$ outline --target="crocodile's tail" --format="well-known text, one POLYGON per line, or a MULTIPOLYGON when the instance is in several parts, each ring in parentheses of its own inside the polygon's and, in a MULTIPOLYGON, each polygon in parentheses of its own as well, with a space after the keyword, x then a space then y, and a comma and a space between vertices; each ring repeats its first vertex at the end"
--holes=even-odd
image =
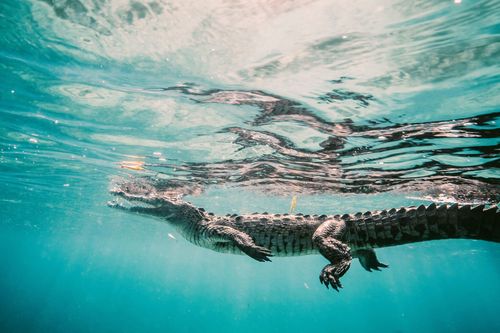
POLYGON ((432 204, 428 206, 410 207, 373 212, 361 213, 353 215, 345 215, 341 217, 347 222, 347 233, 346 237, 349 243, 358 248, 373 247, 384 247, 429 240, 453 238, 462 238, 477 239, 496 242, 500 242, 500 209, 496 206, 479 205, 475 206, 458 204, 442 205, 432 204))
MULTIPOLYGON (((473 206, 469 205, 460 205, 456 211, 456 216, 458 231, 464 233, 457 236, 461 237, 470 238, 496 242, 500 242, 500 209, 496 205, 487 207, 484 205, 473 206)), ((453 214, 452 206, 447 206, 448 210, 453 214)), ((450 219, 452 224, 453 217, 450 219)))

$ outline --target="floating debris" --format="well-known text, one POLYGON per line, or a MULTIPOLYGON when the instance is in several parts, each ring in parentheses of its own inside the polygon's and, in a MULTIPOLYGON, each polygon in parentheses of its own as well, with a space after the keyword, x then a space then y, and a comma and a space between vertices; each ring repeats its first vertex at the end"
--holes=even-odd
POLYGON ((290 208, 290 212, 288 213, 292 214, 295 210, 297 205, 297 196, 293 196, 291 202, 290 208))
POLYGON ((168 232, 168 237, 174 240, 177 240, 173 234, 169 233, 168 232))
POLYGON ((144 162, 142 161, 123 161, 121 162, 120 163, 120 167, 126 169, 138 171, 140 171, 144 170, 144 162))

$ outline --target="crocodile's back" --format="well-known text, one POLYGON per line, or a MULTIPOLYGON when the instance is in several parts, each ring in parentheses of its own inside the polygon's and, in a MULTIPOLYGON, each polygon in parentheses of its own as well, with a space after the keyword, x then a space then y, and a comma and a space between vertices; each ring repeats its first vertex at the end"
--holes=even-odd
MULTIPOLYGON (((236 215, 221 217, 214 221, 217 224, 230 226, 246 233, 252 237, 257 245, 265 247, 271 250, 274 256, 295 256, 319 253, 317 249, 313 244, 312 239, 313 233, 322 222, 315 216, 304 215, 272 214, 254 214, 250 215, 236 215)), ((219 245, 223 248, 217 249, 222 252, 239 253, 239 249, 232 244, 228 243, 225 245, 219 245)))

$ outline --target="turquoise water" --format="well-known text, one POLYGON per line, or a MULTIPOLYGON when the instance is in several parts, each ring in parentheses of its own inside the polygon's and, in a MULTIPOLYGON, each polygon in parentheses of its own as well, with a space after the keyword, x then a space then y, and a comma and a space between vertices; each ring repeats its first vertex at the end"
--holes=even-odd
POLYGON ((273 259, 272 263, 257 263, 246 257, 221 254, 190 245, 168 224, 106 207, 113 177, 150 177, 174 180, 195 191, 188 200, 218 214, 260 211, 288 212, 293 195, 297 197, 297 212, 329 214, 378 209, 436 201, 498 202, 500 124, 500 1, 280 1, 236 2, 81 0, 7 1, 0 1, 0 315, 0 332, 459 332, 499 332, 498 301, 500 294, 500 244, 465 240, 436 241, 379 249, 378 258, 391 266, 380 272, 366 273, 356 261, 344 278, 340 294, 322 287, 317 278, 326 261, 321 255, 273 259))

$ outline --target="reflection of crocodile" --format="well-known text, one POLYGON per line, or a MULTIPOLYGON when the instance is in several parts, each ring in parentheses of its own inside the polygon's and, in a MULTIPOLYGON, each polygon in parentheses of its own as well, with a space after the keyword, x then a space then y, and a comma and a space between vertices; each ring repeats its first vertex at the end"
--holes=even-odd
POLYGON ((110 203, 110 206, 161 218, 173 224, 186 239, 194 244, 220 252, 245 254, 259 261, 269 261, 270 256, 292 256, 319 253, 331 262, 324 267, 320 275, 320 282, 337 290, 341 285, 339 279, 349 268, 352 257, 358 257, 361 264, 368 271, 388 266, 378 261, 373 248, 391 246, 436 239, 455 238, 469 238, 500 242, 500 210, 495 206, 487 208, 483 205, 473 207, 469 205, 432 205, 353 214, 335 215, 315 215, 261 214, 216 216, 192 205, 175 196, 166 188, 155 187, 142 180, 118 183, 110 192, 126 201, 119 199, 110 203))
MULTIPOLYGON (((484 171, 498 164, 496 147, 489 138, 497 138, 498 129, 491 125, 500 115, 496 112, 461 119, 415 123, 394 123, 386 118, 356 122, 350 119, 332 122, 325 117, 330 113, 320 112, 313 107, 286 97, 259 90, 204 89, 196 84, 187 83, 166 88, 148 89, 148 92, 187 97, 192 102, 210 105, 219 104, 250 107, 254 110, 245 122, 234 126, 221 128, 217 133, 225 137, 224 142, 231 142, 234 151, 219 155, 229 159, 177 163, 153 161, 144 165, 145 169, 177 180, 184 180, 206 186, 214 184, 225 185, 249 186, 267 193, 372 193, 390 191, 419 193, 440 200, 442 196, 460 201, 476 200, 498 202, 500 190, 499 181, 484 171)), ((343 77, 332 82, 335 86, 332 91, 319 99, 324 102, 332 99, 337 102, 358 101, 363 108, 376 101, 376 97, 364 93, 347 90, 343 82, 352 78, 343 77)))

